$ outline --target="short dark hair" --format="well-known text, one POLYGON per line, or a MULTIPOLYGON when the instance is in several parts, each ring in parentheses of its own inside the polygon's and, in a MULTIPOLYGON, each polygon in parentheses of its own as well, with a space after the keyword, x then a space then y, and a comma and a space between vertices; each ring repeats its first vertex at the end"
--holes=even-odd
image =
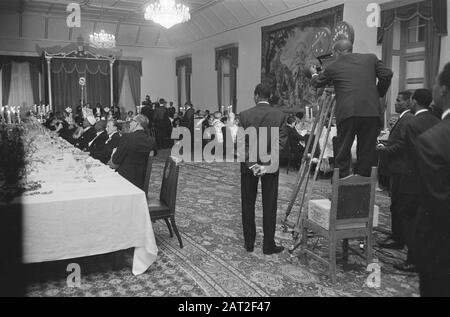
POLYGON ((300 120, 304 118, 304 113, 303 112, 299 112, 295 115, 299 120, 300 118, 300 120))
POLYGON ((255 89, 254 93, 255 97, 256 95, 260 97, 261 98, 268 100, 271 96, 271 87, 266 84, 258 84, 255 89))
POLYGON ((288 124, 292 124, 296 122, 296 120, 294 116, 290 116, 289 118, 288 116, 287 122, 288 124))
POLYGON ((431 104, 433 100, 432 93, 430 90, 426 89, 417 89, 414 93, 412 97, 412 99, 417 101, 417 102, 421 107, 428 108, 431 104))
POLYGON ((441 86, 445 86, 450 89, 450 63, 447 63, 442 71, 439 75, 439 83, 441 86))
POLYGON ((402 96, 403 100, 407 100, 406 101, 410 99, 412 95, 412 92, 410 91, 401 91, 403 92, 399 92, 398 95, 402 96))

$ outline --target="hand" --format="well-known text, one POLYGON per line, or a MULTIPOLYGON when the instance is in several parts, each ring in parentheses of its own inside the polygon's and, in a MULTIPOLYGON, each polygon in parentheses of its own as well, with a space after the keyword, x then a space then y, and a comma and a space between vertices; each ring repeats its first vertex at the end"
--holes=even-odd
POLYGON ((387 148, 386 147, 384 144, 380 143, 376 145, 378 146, 377 147, 376 150, 379 151, 383 151, 387 148))
POLYGON ((265 175, 265 173, 266 175, 268 171, 268 167, 266 166, 260 166, 259 173, 255 176, 260 177, 261 177, 265 175))

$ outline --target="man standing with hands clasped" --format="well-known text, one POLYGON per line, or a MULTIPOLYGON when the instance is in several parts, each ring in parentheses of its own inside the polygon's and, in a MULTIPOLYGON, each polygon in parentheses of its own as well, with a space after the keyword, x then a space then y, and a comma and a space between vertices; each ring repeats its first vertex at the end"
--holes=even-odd
POLYGON ((255 208, 259 179, 261 179, 262 185, 263 215, 263 229, 264 233, 263 248, 263 253, 267 255, 279 253, 285 249, 281 246, 277 246, 274 239, 275 235, 278 193, 279 169, 279 155, 287 141, 286 117, 284 113, 272 107, 268 101, 271 95, 270 87, 259 83, 254 92, 256 107, 240 113, 240 128, 238 134, 238 146, 244 148, 239 148, 239 155, 246 156, 241 165, 241 191, 243 227, 245 247, 248 252, 253 252, 256 237, 255 208), (266 159, 262 157, 261 153, 267 154, 266 159))

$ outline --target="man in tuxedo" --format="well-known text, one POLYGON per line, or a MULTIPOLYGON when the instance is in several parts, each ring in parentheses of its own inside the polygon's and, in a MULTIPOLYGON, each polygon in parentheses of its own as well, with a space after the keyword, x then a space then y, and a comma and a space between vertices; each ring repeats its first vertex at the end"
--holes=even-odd
POLYGON ((130 121, 130 133, 123 135, 115 153, 113 154, 109 165, 113 168, 117 170, 119 174, 139 188, 143 189, 144 185, 148 159, 149 155, 152 150, 156 150, 156 145, 155 141, 152 137, 148 136, 145 130, 148 126, 148 120, 146 116, 142 115, 137 115, 130 121))
POLYGON ((378 245, 384 248, 399 249, 403 249, 405 244, 401 223, 401 213, 406 211, 410 208, 414 208, 415 198, 404 192, 404 188, 408 186, 406 177, 409 173, 409 159, 407 156, 405 145, 406 131, 406 126, 414 117, 411 111, 409 102, 412 93, 405 91, 398 94, 395 105, 395 111, 399 114, 399 118, 391 129, 388 140, 386 145, 380 143, 376 149, 381 153, 387 156, 389 175, 390 173, 391 205, 390 209, 391 213, 391 236, 378 245))
POLYGON ((101 120, 97 122, 96 122, 95 126, 96 132, 97 130, 96 135, 88 144, 88 146, 87 151, 91 152, 92 151, 101 151, 105 145, 105 143, 108 138, 108 134, 106 131, 107 123, 105 120, 101 120))
POLYGON ((312 66, 310 70, 312 74, 312 85, 316 87, 323 87, 333 83, 335 89, 336 97, 337 147, 338 151, 335 156, 335 166, 339 168, 341 177, 349 176, 351 163, 351 147, 357 135, 357 161, 354 173, 368 177, 371 173, 371 168, 377 165, 376 145, 381 126, 384 110, 381 106, 380 98, 384 97, 390 85, 393 73, 390 69, 386 68, 380 60, 373 54, 359 54, 353 53, 353 47, 351 42, 347 40, 342 40, 333 45, 333 54, 337 57, 335 61, 319 74, 316 66, 312 66))
POLYGON ((425 297, 450 297, 450 144, 449 140, 450 132, 450 62, 438 76, 433 91, 434 104, 443 112, 442 121, 419 136, 416 146, 417 150, 417 159, 422 185, 422 207, 419 211, 417 219, 416 234, 415 234, 417 262, 419 271, 421 295, 425 297))
POLYGON ((191 147, 192 155, 194 155, 194 141, 195 117, 195 111, 191 103, 187 102, 185 104, 185 112, 183 117, 181 121, 181 126, 185 127, 185 128, 189 129, 191 136, 191 147))
POLYGON ((94 117, 100 119, 101 119, 103 115, 104 117, 104 111, 102 105, 99 103, 97 103, 95 108, 93 110, 94 117))
POLYGON ((411 99, 411 108, 414 113, 414 118, 405 125, 405 148, 408 165, 407 173, 405 177, 404 184, 401 189, 404 194, 409 196, 411 203, 409 207, 400 212, 400 221, 405 242, 408 247, 408 255, 406 263, 394 267, 403 271, 416 271, 414 253, 414 245, 413 241, 414 235, 414 226, 420 204, 421 182, 418 170, 417 153, 417 140, 420 135, 437 124, 440 120, 428 110, 432 101, 432 92, 426 89, 417 89, 414 93, 411 99))
POLYGON ((106 130, 108 138, 105 141, 103 145, 96 149, 90 151, 90 155, 94 158, 99 160, 105 164, 110 160, 113 150, 118 147, 121 136, 118 130, 117 122, 113 120, 107 122, 106 130))
POLYGON ((295 154, 295 162, 298 163, 300 162, 303 155, 304 155, 305 147, 300 143, 307 144, 304 142, 307 142, 307 138, 299 133, 296 127, 297 119, 297 117, 292 116, 287 119, 288 140, 289 142, 290 151, 289 155, 294 154, 295 154))
POLYGON ((176 112, 176 108, 172 105, 174 104, 173 101, 171 101, 169 107, 168 106, 169 117, 172 119, 174 119, 176 112))
POLYGON ((90 114, 88 115, 87 115, 83 122, 83 129, 82 134, 78 139, 74 140, 75 144, 74 145, 79 148, 83 150, 87 149, 88 147, 89 142, 90 142, 94 139, 97 134, 95 127, 96 120, 94 116, 90 114))
POLYGON ((154 119, 156 131, 156 141, 159 149, 163 149, 168 147, 168 141, 169 137, 168 133, 170 129, 171 124, 168 111, 166 107, 167 102, 162 97, 159 101, 159 107, 156 108, 154 114, 154 119))
POLYGON ((241 189, 242 211, 243 230, 245 243, 245 247, 248 252, 253 252, 256 235, 255 212, 255 205, 259 180, 260 178, 262 183, 263 217, 263 230, 264 234, 263 245, 263 253, 267 255, 279 253, 285 249, 281 246, 277 246, 274 239, 275 235, 277 210, 278 193, 279 171, 277 162, 263 162, 259 148, 257 153, 250 153, 252 145, 256 144, 256 148, 263 145, 265 141, 267 145, 266 153, 275 154, 277 160, 279 160, 279 154, 283 151, 287 141, 286 115, 282 112, 270 105, 269 100, 271 93, 269 85, 259 84, 254 91, 254 99, 256 106, 240 114, 240 125, 242 129, 256 128, 258 140, 249 140, 242 131, 238 132, 238 146, 245 146, 245 150, 239 149, 239 154, 245 152, 245 158, 244 163, 241 163, 241 189), (279 139, 276 144, 272 144, 271 132, 271 128, 279 128, 279 139), (265 136, 266 140, 260 140, 260 128, 264 128, 268 130, 265 136), (256 161, 252 160, 256 157, 256 161))

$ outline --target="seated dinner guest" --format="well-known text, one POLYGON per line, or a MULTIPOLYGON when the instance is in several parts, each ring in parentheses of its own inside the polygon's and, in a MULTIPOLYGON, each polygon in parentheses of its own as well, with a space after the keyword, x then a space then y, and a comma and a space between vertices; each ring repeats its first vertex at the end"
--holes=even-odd
POLYGON ((75 142, 74 141, 75 146, 83 150, 88 148, 88 146, 89 142, 93 140, 96 136, 97 135, 97 131, 94 126, 96 122, 95 116, 91 115, 87 115, 83 122, 83 128, 78 131, 80 132, 75 132, 74 136, 75 142))
POLYGON ((149 136, 145 131, 149 124, 148 118, 143 115, 138 115, 130 121, 130 133, 123 135, 117 149, 113 154, 109 165, 113 168, 117 170, 119 174, 139 188, 143 189, 145 178, 147 163, 150 152, 156 150, 156 144, 155 139, 149 136))
POLYGON ((108 137, 108 133, 106 131, 107 122, 103 120, 99 120, 101 121, 96 122, 95 126, 94 126, 97 132, 95 137, 88 143, 88 151, 102 150, 108 137))
POLYGON ((119 144, 121 136, 118 130, 117 122, 113 120, 114 121, 108 121, 106 128, 106 130, 108 137, 101 148, 99 147, 90 151, 90 155, 94 158, 99 160, 105 164, 110 160, 113 150, 117 148, 119 144))

